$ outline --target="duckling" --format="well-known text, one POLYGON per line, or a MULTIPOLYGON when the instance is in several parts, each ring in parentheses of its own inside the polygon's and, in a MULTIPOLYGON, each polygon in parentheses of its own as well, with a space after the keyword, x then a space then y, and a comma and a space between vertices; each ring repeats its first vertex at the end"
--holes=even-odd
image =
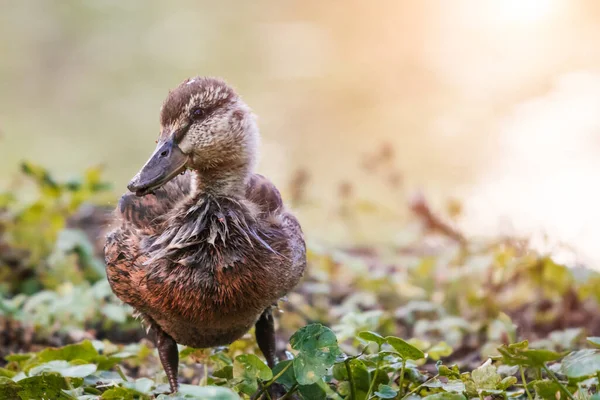
POLYGON ((122 196, 115 212, 117 228, 107 235, 105 254, 107 277, 113 292, 124 302, 132 306, 144 324, 154 335, 160 359, 173 392, 177 392, 178 358, 177 343, 198 349, 229 344, 242 336, 253 326, 259 348, 271 368, 276 364, 273 305, 296 286, 303 274, 306 264, 306 250, 301 226, 295 217, 284 205, 278 189, 265 177, 253 172, 256 163, 259 135, 255 116, 237 93, 220 78, 195 77, 186 80, 168 94, 160 113, 160 132, 155 151, 128 186, 129 193, 122 196))

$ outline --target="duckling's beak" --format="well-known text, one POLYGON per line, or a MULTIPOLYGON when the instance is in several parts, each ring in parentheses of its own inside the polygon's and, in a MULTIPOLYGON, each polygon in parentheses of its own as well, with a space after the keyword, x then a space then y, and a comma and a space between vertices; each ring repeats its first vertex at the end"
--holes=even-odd
POLYGON ((138 196, 143 196, 160 187, 180 173, 184 171, 188 160, 188 156, 184 154, 177 144, 171 139, 164 142, 159 143, 156 149, 150 158, 128 185, 127 188, 138 196))

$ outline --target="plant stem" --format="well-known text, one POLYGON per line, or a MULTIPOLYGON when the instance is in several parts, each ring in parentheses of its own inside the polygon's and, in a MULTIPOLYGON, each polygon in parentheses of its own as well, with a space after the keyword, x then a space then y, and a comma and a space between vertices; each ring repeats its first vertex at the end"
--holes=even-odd
POLYGON ((521 366, 520 365, 520 370, 522 382, 526 392, 527 396, 529 400, 533 400, 533 398, 531 394, 528 389, 525 374, 524 368, 521 366))
POLYGON ((544 370, 552 380, 556 382, 561 389, 567 396, 570 400, 575 400, 574 396, 573 396, 567 388, 561 383, 553 372, 552 372, 544 363, 542 367, 544 370))
POLYGON ((399 394, 402 395, 403 391, 403 384, 405 369, 406 364, 406 360, 403 358, 402 360, 402 364, 400 373, 399 382, 399 394))
POLYGON ((268 382, 261 387, 261 388, 253 398, 254 398, 258 399, 265 391, 267 389, 292 366, 292 362, 289 362, 283 369, 268 382))
POLYGON ((435 376, 429 379, 425 382, 418 386, 410 392, 408 393, 403 397, 402 396, 402 400, 404 400, 414 393, 421 389, 424 385, 438 378, 440 374, 436 374, 435 376))
POLYGON ((265 388, 267 388, 271 385, 278 379, 292 366, 293 362, 289 362, 285 367, 268 382, 265 384, 265 388))
POLYGON ((267 400, 272 400, 272 399, 268 390, 264 392, 265 396, 266 396, 267 400))
POLYGON ((126 382, 128 381, 127 377, 126 376, 123 372, 120 366, 116 365, 115 368, 121 378, 126 382))
MULTIPOLYGON (((368 400, 369 399, 374 387, 376 381, 380 366, 381 362, 381 356, 382 355, 378 354, 378 358, 377 360, 376 367, 373 378, 369 387, 367 394, 365 398, 368 400)), ((378 353, 381 352, 381 345, 379 345, 378 352, 378 353)))
MULTIPOLYGON (((74 391, 71 381, 69 377, 65 377, 65 380, 69 389, 70 392, 74 391)), ((68 394, 63 391, 62 394, 68 396, 70 400, 71 399, 74 400, 77 398, 69 393, 68 394)))
POLYGON ((347 359, 344 361, 349 379, 350 384, 351 400, 356 400, 356 389, 353 375, 352 374, 351 367, 349 361, 351 360, 347 359))
POLYGON ((280 400, 284 400, 289 398, 297 389, 298 388, 298 384, 294 384, 290 389, 284 396, 280 398, 280 400))

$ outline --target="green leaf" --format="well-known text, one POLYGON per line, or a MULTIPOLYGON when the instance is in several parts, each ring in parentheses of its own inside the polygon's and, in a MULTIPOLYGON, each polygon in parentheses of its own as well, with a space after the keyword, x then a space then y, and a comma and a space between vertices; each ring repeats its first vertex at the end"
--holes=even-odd
POLYGON ((16 375, 16 372, 5 368, 1 368, 0 366, 0 377, 6 377, 11 378, 16 375))
POLYGON ((99 355, 97 351, 88 339, 77 344, 73 344, 58 348, 48 348, 43 350, 37 354, 37 359, 42 362, 46 362, 56 360, 61 360, 70 361, 74 360, 95 361, 96 357, 99 355))
POLYGON ((535 391, 539 397, 545 400, 556 400, 558 391, 560 393, 560 386, 556 382, 548 380, 544 380, 540 381, 533 382, 533 384, 535 391))
POLYGON ((354 382, 357 389, 361 389, 367 392, 369 388, 371 375, 369 373, 368 369, 363 361, 359 359, 353 359, 349 361, 349 363, 354 382))
POLYGON ((465 391, 466 390, 465 385, 463 381, 459 379, 453 379, 455 380, 450 380, 446 383, 443 383, 441 387, 447 392, 461 393, 465 391))
POLYGON ((14 362, 13 361, 18 363, 22 361, 26 361, 35 356, 35 353, 19 353, 17 354, 12 354, 5 357, 5 361, 6 360, 10 362, 14 362))
MULTIPOLYGON (((293 385, 297 383, 296 379, 294 374, 293 365, 286 369, 286 370, 281 376, 277 378, 276 382, 282 384, 285 388, 289 390, 293 385)), ((274 376, 278 375, 281 371, 293 362, 292 360, 287 360, 277 363, 272 371, 274 376)))
POLYGON ((52 374, 47 374, 45 375, 40 375, 23 379, 18 382, 19 389, 18 394, 21 399, 55 399, 59 400, 67 399, 67 397, 62 391, 69 388, 64 378, 60 376, 52 374))
POLYGON ((224 367, 213 372, 213 376, 219 378, 225 379, 228 380, 233 379, 233 367, 232 365, 228 365, 224 367))
POLYGON ((103 400, 133 400, 138 394, 136 391, 121 387, 117 387, 106 390, 102 395, 101 398, 103 400))
POLYGON ((423 400, 466 400, 465 396, 461 394, 446 392, 443 392, 435 394, 429 395, 423 398, 423 400))
POLYGON ((368 331, 363 331, 358 333, 358 337, 364 340, 369 342, 373 342, 380 346, 386 342, 386 339, 380 335, 374 332, 368 331))
POLYGON ((38 375, 49 372, 54 372, 59 374, 64 377, 77 378, 83 378, 96 372, 97 368, 96 364, 83 364, 75 365, 63 360, 55 360, 35 366, 29 370, 29 375, 32 376, 38 375))
POLYGON ((480 390, 486 389, 487 390, 495 390, 501 381, 501 376, 497 372, 496 366, 491 365, 491 360, 488 360, 482 365, 476 369, 471 372, 471 377, 477 389, 480 390))
POLYGON ((534 350, 530 349, 522 352, 525 356, 529 358, 534 366, 540 366, 546 362, 555 361, 561 358, 564 355, 550 350, 542 349, 538 349, 534 350))
POLYGON ((388 385, 380 384, 377 391, 376 390, 375 395, 382 399, 392 399, 396 397, 398 392, 388 385))
POLYGON ((21 388, 21 386, 13 381, 9 379, 2 377, 0 380, 0 399, 18 399, 20 398, 18 393, 21 388))
POLYGON ((255 354, 245 354, 236 357, 233 364, 233 377, 236 379, 241 379, 242 381, 238 386, 243 393, 250 395, 257 391, 258 387, 257 379, 268 380, 273 377, 271 369, 261 360, 255 354))
POLYGON ((517 378, 513 376, 508 376, 503 379, 497 387, 498 389, 502 390, 506 390, 510 387, 514 385, 518 382, 517 378))
POLYGON ((298 351, 298 354, 293 361, 293 366, 297 381, 301 385, 309 385, 318 382, 326 374, 328 369, 332 367, 337 357, 341 354, 335 334, 328 328, 320 324, 312 324, 298 330, 290 339, 290 343, 293 349, 298 351))
POLYGON ((546 362, 554 361, 561 358, 562 354, 553 351, 541 349, 537 350, 529 349, 527 341, 520 342, 508 345, 504 345, 498 348, 498 351, 501 355, 504 363, 510 365, 516 365, 534 367, 540 367, 544 366, 546 362))
POLYGON ((326 392, 324 386, 325 384, 322 380, 310 385, 300 385, 298 389, 303 399, 310 400, 325 400, 327 397, 326 392))
POLYGON ((389 336, 385 340, 399 353, 401 357, 407 360, 416 360, 424 358, 425 354, 417 348, 411 345, 402 339, 397 337, 389 336))
POLYGON ((561 366, 561 371, 570 378, 580 378, 594 375, 600 371, 600 351, 593 349, 585 349, 583 350, 575 351, 566 356, 562 361, 561 366))
POLYGON ((440 376, 444 376, 449 378, 452 379, 458 379, 462 376, 461 375, 460 371, 457 365, 454 365, 450 368, 444 365, 440 365, 438 368, 438 372, 440 376))

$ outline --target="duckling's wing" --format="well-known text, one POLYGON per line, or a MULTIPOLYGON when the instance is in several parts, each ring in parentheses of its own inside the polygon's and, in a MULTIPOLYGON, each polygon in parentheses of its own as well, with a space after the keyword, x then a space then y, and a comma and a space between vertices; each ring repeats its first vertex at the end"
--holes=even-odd
POLYGON ((306 247, 303 233, 299 222, 295 216, 288 210, 284 206, 280 193, 273 183, 267 178, 258 174, 253 174, 250 179, 246 187, 246 198, 259 206, 262 212, 277 216, 280 223, 281 228, 285 234, 287 245, 289 249, 289 257, 285 264, 288 271, 285 276, 289 278, 282 286, 283 292, 285 293, 293 288, 304 271, 306 266, 306 247))
POLYGON ((142 197, 139 197, 132 193, 127 193, 122 196, 117 207, 117 215, 124 221, 140 229, 150 229, 155 226, 164 215, 189 194, 191 182, 190 173, 178 176, 150 194, 142 197))
POLYGON ((246 186, 246 198, 260 207, 261 211, 269 213, 274 213, 283 208, 283 202, 279 191, 269 179, 259 174, 252 174, 246 186))

